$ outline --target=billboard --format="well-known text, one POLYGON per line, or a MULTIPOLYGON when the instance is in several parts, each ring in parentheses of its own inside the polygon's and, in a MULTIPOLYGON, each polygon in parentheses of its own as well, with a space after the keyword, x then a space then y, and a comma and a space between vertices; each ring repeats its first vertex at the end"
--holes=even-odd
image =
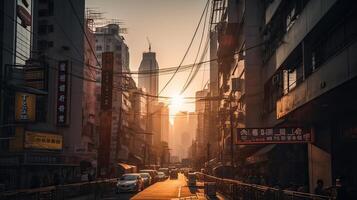
POLYGON ((17 92, 15 95, 15 121, 18 122, 34 122, 36 119, 36 95, 32 94, 17 92))
POLYGON ((26 131, 25 134, 24 148, 29 149, 34 149, 53 150, 62 150, 63 142, 63 137, 64 136, 55 134, 38 132, 26 131))
POLYGON ((289 127, 285 128, 283 127, 281 128, 238 128, 237 131, 236 144, 242 144, 246 145, 251 144, 268 144, 291 143, 308 143, 313 141, 313 136, 312 132, 310 128, 306 128, 294 127, 296 128, 289 127))

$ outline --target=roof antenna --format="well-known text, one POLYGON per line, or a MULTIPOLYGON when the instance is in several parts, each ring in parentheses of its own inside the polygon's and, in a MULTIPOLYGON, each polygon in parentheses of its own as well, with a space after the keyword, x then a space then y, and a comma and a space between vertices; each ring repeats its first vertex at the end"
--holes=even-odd
POLYGON ((149 45, 149 52, 151 52, 151 43, 148 37, 147 36, 147 40, 149 45))

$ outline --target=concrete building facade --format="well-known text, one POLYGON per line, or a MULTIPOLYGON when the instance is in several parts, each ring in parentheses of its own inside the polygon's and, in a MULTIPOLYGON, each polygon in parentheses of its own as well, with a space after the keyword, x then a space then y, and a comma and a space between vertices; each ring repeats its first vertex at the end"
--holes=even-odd
POLYGON ((233 165, 246 166, 241 175, 243 179, 246 175, 264 176, 268 183, 273 185, 278 181, 283 184, 291 182, 308 186, 312 192, 317 180, 322 179, 326 186, 332 186, 336 184, 336 179, 340 179, 352 188, 356 186, 356 175, 352 169, 356 160, 347 154, 355 147, 354 136, 355 106, 354 102, 356 97, 352 91, 356 84, 356 61, 352 55, 355 51, 356 17, 354 11, 356 3, 352 1, 286 1, 282 0, 266 1, 228 1, 226 9, 228 13, 224 19, 217 25, 219 42, 218 53, 219 70, 220 74, 219 78, 221 94, 229 99, 220 101, 220 113, 224 113, 221 124, 221 140, 220 145, 223 152, 223 160, 229 163, 231 154, 230 143, 230 126, 237 128, 244 127, 248 128, 261 127, 308 127, 314 135, 315 140, 306 144, 235 145, 233 149, 234 155, 233 165), (276 171, 276 165, 281 167, 276 171))

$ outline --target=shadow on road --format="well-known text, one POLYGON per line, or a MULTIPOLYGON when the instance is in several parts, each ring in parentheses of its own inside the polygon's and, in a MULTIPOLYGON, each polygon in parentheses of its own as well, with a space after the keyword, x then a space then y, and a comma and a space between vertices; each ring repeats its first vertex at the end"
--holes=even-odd
POLYGON ((100 199, 103 200, 119 200, 117 199, 124 200, 130 200, 134 195, 135 197, 136 193, 121 193, 115 194, 117 193, 111 193, 113 194, 105 195, 100 199))

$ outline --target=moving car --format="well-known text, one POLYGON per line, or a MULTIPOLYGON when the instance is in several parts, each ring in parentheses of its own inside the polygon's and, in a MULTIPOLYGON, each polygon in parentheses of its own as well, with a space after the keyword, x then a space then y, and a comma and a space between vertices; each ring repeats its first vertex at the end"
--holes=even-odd
POLYGON ((177 179, 178 177, 178 171, 175 169, 174 169, 170 171, 170 179, 177 179))
POLYGON ((188 185, 189 186, 196 186, 197 178, 196 173, 188 173, 187 179, 188 185))
POLYGON ((165 180, 168 176, 163 172, 159 171, 157 176, 159 181, 165 180))
POLYGON ((149 173, 140 173, 141 177, 143 178, 144 186, 147 187, 151 185, 152 179, 152 178, 149 173))
POLYGON ((138 192, 142 190, 143 190, 144 187, 143 180, 140 174, 136 173, 126 173, 128 174, 123 174, 122 177, 118 180, 117 185, 117 193, 122 192, 138 192))

